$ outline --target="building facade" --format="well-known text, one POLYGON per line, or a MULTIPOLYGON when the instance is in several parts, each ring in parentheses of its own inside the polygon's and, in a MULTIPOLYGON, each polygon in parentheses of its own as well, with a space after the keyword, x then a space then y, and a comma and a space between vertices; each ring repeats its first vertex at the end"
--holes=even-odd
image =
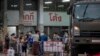
MULTIPOLYGON (((43 6, 44 4, 43 9, 43 22, 44 32, 47 32, 45 33, 49 35, 53 33, 53 32, 57 32, 59 33, 63 31, 67 31, 69 26, 70 26, 70 22, 69 15, 67 15, 67 13, 65 9, 66 8, 60 8, 61 7, 60 3, 62 2, 58 2, 53 1, 56 2, 48 5, 49 4, 45 4, 46 0, 43 0, 43 6), (59 3, 59 5, 57 4, 59 3), (59 6, 59 8, 57 7, 59 6), (53 6, 55 7, 52 7, 53 6)), ((24 32, 26 33, 26 32, 30 31, 34 32, 34 30, 36 30, 38 23, 38 16, 39 18, 38 11, 39 13, 38 9, 39 11, 38 5, 38 1, 36 0, 24 0, 24 4, 23 2, 24 6, 23 13, 23 19, 22 24, 23 22, 23 27, 22 27, 24 32)), ((7 20, 8 30, 9 34, 14 33, 18 34, 16 33, 18 32, 19 20, 20 19, 19 16, 20 16, 19 11, 20 13, 19 8, 20 4, 19 6, 19 0, 7 0, 7 12, 6 10, 7 16, 7 20), (13 30, 13 31, 11 30, 12 28, 13 30)), ((64 5, 66 4, 61 3, 64 5)))

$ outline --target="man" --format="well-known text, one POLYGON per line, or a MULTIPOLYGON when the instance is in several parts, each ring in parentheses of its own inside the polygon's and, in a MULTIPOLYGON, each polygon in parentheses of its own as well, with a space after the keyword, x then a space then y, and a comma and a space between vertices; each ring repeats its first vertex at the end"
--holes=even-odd
POLYGON ((47 41, 48 40, 48 36, 46 34, 42 33, 41 32, 39 40, 40 42, 40 56, 43 56, 44 52, 43 45, 44 41, 47 41))
POLYGON ((34 41, 34 37, 32 36, 32 32, 29 32, 28 35, 27 39, 28 39, 29 48, 33 48, 32 47, 34 41))
MULTIPOLYGON (((53 36, 53 41, 61 41, 61 37, 57 34, 59 33, 54 33, 53 36)), ((54 56, 60 56, 62 54, 59 52, 54 52, 54 56)))
POLYGON ((63 38, 64 50, 64 51, 68 51, 68 43, 69 39, 68 41, 69 36, 67 32, 65 32, 63 38))
POLYGON ((15 56, 15 50, 11 47, 10 47, 7 52, 7 56, 15 56))
POLYGON ((39 53, 39 31, 37 30, 35 30, 35 34, 33 34, 34 40, 33 46, 32 49, 33 55, 38 55, 39 53))

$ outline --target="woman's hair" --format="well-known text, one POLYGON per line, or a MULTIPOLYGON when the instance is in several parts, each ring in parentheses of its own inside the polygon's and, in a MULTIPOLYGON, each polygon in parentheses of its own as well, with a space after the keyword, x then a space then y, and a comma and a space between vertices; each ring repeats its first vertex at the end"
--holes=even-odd
POLYGON ((54 32, 54 34, 59 34, 56 32, 54 32))
POLYGON ((35 33, 38 33, 40 31, 36 30, 35 29, 35 33))
POLYGON ((15 34, 16 33, 12 33, 11 36, 14 36, 15 34))
POLYGON ((20 34, 24 34, 22 31, 20 34))

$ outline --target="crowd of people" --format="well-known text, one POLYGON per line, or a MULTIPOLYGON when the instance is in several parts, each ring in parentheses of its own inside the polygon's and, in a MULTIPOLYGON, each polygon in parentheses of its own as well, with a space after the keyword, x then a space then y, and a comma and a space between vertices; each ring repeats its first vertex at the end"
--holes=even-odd
MULTIPOLYGON (((51 38, 44 33, 40 33, 40 32, 36 30, 34 34, 33 35, 31 31, 30 31, 25 34, 26 33, 21 32, 19 36, 15 36, 17 35, 14 33, 12 33, 9 37, 9 35, 8 33, 5 37, 5 43, 4 47, 6 50, 6 52, 9 48, 13 48, 15 51, 15 55, 19 54, 18 53, 22 56, 24 55, 27 56, 29 52, 30 53, 34 55, 37 55, 42 56, 44 54, 43 47, 43 42, 45 41, 49 41, 47 40, 52 41, 61 41, 65 44, 66 44, 68 39, 67 40, 68 36, 68 33, 66 33, 61 37, 58 33, 54 33, 52 37, 53 38, 51 38)), ((54 52, 54 56, 59 56, 59 54, 55 53, 54 52)))

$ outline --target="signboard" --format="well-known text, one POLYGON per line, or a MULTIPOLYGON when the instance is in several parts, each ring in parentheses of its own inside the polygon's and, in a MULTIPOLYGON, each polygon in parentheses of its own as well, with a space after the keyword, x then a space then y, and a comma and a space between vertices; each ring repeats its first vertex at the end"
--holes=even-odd
MULTIPOLYGON (((43 15, 44 15, 43 18, 43 25, 46 26, 69 26, 70 24, 69 14, 68 16, 66 12, 44 12, 43 15)), ((35 11, 24 11, 23 20, 23 24, 26 26, 36 26, 37 24, 37 12, 35 11)), ((19 23, 19 11, 7 11, 7 13, 8 25, 18 25, 19 23)))
POLYGON ((70 24, 69 14, 68 16, 66 12, 44 12, 44 21, 45 19, 44 24, 46 26, 69 26, 70 24))
MULTIPOLYGON (((35 11, 24 11, 23 20, 23 24, 26 26, 36 26, 37 22, 37 12, 35 11)), ((9 25, 19 25, 19 11, 7 11, 8 26, 9 25)))
POLYGON ((63 46, 62 42, 54 41, 46 41, 48 42, 44 42, 44 51, 47 52, 63 52, 63 46))
POLYGON ((23 20, 23 24, 26 25, 36 25, 37 21, 37 13, 34 11, 24 11, 23 20))

